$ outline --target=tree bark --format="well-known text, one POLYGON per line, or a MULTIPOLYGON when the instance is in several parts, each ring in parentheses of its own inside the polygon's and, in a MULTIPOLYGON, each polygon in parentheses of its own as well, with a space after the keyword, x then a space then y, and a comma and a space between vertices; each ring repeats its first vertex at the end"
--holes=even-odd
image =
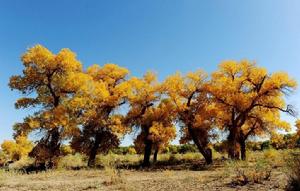
POLYGON ((159 149, 157 148, 156 147, 153 157, 153 162, 156 163, 157 162, 157 158, 159 149))
POLYGON ((212 159, 212 153, 211 149, 206 147, 206 144, 204 147, 201 143, 197 137, 192 127, 188 127, 189 134, 190 134, 193 140, 193 141, 197 147, 199 151, 203 156, 205 158, 206 164, 212 164, 213 160, 212 159))
POLYGON ((235 127, 231 128, 231 129, 229 133, 228 140, 228 157, 235 160, 239 160, 239 142, 237 129, 238 128, 235 127))
POLYGON ((88 163, 89 168, 90 167, 94 167, 95 165, 95 160, 97 153, 100 143, 101 139, 100 133, 97 133, 95 137, 95 141, 90 152, 88 163))
POLYGON ((145 142, 144 159, 142 166, 145 167, 149 167, 150 165, 150 159, 152 148, 152 141, 147 139, 146 137, 147 140, 145 142))
POLYGON ((246 146, 245 139, 240 139, 241 153, 241 158, 242 160, 246 160, 246 146))

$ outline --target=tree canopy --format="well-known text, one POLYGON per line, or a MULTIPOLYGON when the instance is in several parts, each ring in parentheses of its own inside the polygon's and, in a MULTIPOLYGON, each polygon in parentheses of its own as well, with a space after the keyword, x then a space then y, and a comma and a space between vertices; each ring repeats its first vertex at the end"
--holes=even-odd
MULTIPOLYGON (((10 77, 9 87, 20 92, 21 96, 15 103, 16 109, 33 108, 33 112, 26 116, 23 121, 15 124, 13 128, 16 142, 7 141, 2 144, 2 148, 13 160, 28 154, 38 160, 51 160, 62 153, 62 141, 69 141, 74 152, 80 152, 88 155, 88 166, 95 166, 95 158, 98 153, 106 153, 111 149, 118 146, 124 135, 133 132, 139 132, 134 141, 136 151, 144 153, 144 166, 150 166, 150 157, 154 150, 154 160, 156 160, 158 151, 166 147, 170 142, 176 138, 176 127, 180 127, 181 134, 180 139, 181 143, 193 142, 204 157, 207 164, 212 163, 212 151, 210 145, 215 137, 214 130, 218 130, 224 134, 228 133, 226 144, 229 156, 234 159, 246 159, 246 142, 250 136, 269 137, 273 140, 280 140, 280 131, 290 131, 290 124, 280 118, 283 112, 295 117, 296 113, 292 106, 286 103, 286 96, 296 89, 297 83, 287 73, 281 72, 268 73, 267 69, 260 67, 255 63, 247 60, 237 61, 230 60, 222 62, 217 69, 210 75, 202 70, 196 70, 183 75, 178 72, 169 76, 164 81, 159 82, 155 73, 149 71, 139 78, 131 75, 128 69, 109 62, 102 66, 95 64, 84 70, 75 53, 68 49, 62 49, 56 55, 41 45, 36 45, 25 52, 21 59, 24 68, 22 74, 10 77), (34 132, 39 132, 40 138, 32 150, 25 137, 34 132)), ((295 127, 300 128, 299 119, 295 127)))

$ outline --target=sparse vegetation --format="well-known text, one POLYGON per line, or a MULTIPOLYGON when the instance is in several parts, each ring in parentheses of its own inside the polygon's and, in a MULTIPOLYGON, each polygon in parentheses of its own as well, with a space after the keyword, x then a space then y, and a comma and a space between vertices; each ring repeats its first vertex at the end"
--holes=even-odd
POLYGON ((57 167, 59 169, 80 169, 84 167, 86 167, 86 160, 83 155, 78 154, 80 153, 73 154, 75 155, 70 154, 60 158, 58 162, 57 167))
POLYGON ((287 164, 288 166, 288 180, 287 191, 296 191, 300 190, 300 152, 296 152, 298 153, 291 153, 291 155, 289 159, 287 164))
MULTIPOLYGON (((0 173, 0 190, 37 190, 46 189, 50 191, 65 190, 141 190, 159 190, 161 189, 174 191, 187 189, 192 190, 208 190, 221 189, 226 191, 239 189, 240 190, 285 190, 290 181, 284 172, 285 166, 279 166, 282 164, 275 164, 278 160, 266 160, 267 151, 249 152, 248 161, 239 161, 221 160, 221 158, 214 158, 215 163, 208 167, 205 164, 203 159, 199 162, 199 153, 173 154, 159 154, 158 159, 158 163, 147 170, 140 169, 139 165, 142 161, 142 156, 138 155, 119 155, 115 154, 97 155, 96 162, 102 168, 96 169, 80 169, 73 170, 69 167, 79 166, 76 164, 86 164, 86 158, 78 154, 72 155, 67 155, 58 162, 60 169, 37 173, 32 173, 28 175, 24 175, 22 171, 8 171, 2 170, 0 173), (71 162, 73 160, 78 162, 71 162)), ((282 157, 289 152, 295 151, 274 150, 276 157, 282 157)))

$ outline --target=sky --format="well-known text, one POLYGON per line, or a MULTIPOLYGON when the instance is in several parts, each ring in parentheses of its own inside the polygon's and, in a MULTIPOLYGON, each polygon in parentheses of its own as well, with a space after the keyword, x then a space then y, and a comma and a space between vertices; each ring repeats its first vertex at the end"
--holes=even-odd
MULTIPOLYGON (((20 57, 28 48, 40 43, 56 54, 62 48, 68 48, 77 53, 78 58, 83 64, 85 68, 95 63, 102 65, 109 62, 128 68, 133 76, 141 76, 148 70, 156 71, 161 81, 167 76, 178 71, 184 73, 198 69, 202 69, 210 73, 216 69, 221 61, 232 59, 236 60, 247 59, 257 62, 259 66, 266 67, 270 72, 283 71, 287 72, 300 83, 300 1, 294 0, 250 0, 246 1, 234 0, 117 0, 77 0, 53 0, 49 1, 31 0, 24 1, 18 0, 0 0, 0 105, 0 143, 5 139, 12 139, 12 125, 16 122, 21 122, 26 115, 32 113, 33 109, 19 110, 14 109, 14 102, 21 96, 18 92, 10 90, 8 86, 9 76, 21 74, 23 68, 20 57)), ((300 110, 300 93, 298 91, 288 97, 287 102, 294 105, 300 110)), ((122 145, 128 145, 132 143, 131 138, 127 136, 123 141, 122 145)), ((293 124, 294 118, 282 116, 293 124)))

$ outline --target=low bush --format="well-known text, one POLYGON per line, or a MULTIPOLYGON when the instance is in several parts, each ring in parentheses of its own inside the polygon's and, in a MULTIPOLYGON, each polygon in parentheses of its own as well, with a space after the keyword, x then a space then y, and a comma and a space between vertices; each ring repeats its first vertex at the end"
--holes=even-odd
POLYGON ((9 169, 16 170, 20 170, 25 168, 29 166, 34 164, 34 159, 29 157, 24 157, 19 160, 9 165, 9 169))
POLYGON ((84 156, 78 153, 77 153, 73 155, 71 154, 69 154, 65 156, 60 158, 58 162, 57 167, 59 169, 79 169, 85 167, 86 167, 87 162, 85 160, 84 156))
POLYGON ((278 151, 277 151, 273 149, 267 149, 269 150, 265 150, 264 153, 264 157, 267 159, 271 159, 271 160, 276 158, 280 156, 277 155, 279 155, 278 151))
POLYGON ((109 155, 102 156, 102 157, 98 159, 101 164, 104 168, 104 173, 108 176, 108 180, 106 180, 103 184, 108 186, 109 185, 113 185, 126 183, 124 178, 121 174, 121 170, 119 169, 117 169, 117 167, 120 163, 120 159, 115 157, 117 156, 114 154, 107 154, 109 155))
POLYGON ((249 183, 263 183, 261 182, 270 180, 271 176, 272 169, 269 163, 265 160, 259 160, 253 165, 249 165, 249 163, 245 161, 231 161, 226 164, 226 166, 227 170, 225 171, 227 176, 231 174, 233 175, 232 179, 230 184, 234 186, 239 185, 239 186, 243 186, 249 183))

